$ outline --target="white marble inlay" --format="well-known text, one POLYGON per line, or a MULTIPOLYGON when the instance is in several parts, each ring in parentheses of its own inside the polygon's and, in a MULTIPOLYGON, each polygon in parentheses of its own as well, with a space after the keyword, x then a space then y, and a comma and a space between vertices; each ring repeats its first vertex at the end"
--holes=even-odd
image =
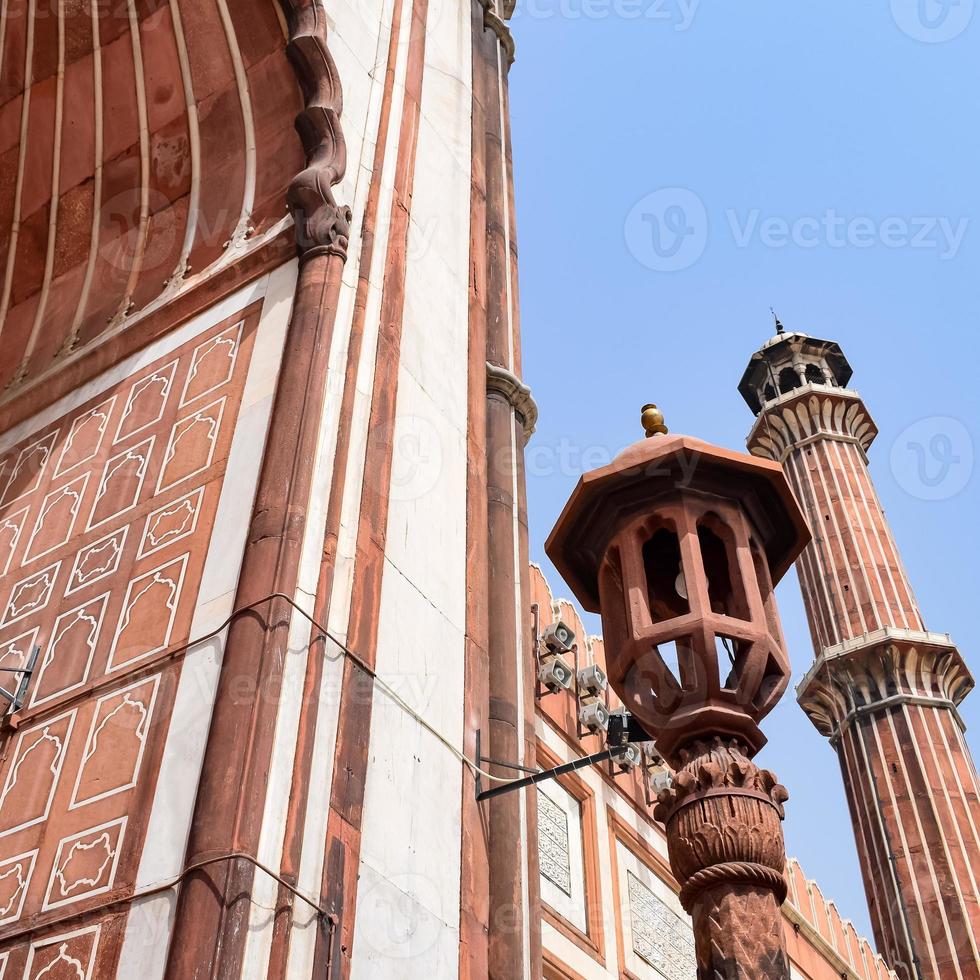
POLYGON ((627 874, 634 952, 669 980, 689 980, 697 971, 694 941, 690 926, 684 922, 640 880, 629 870, 627 874))
POLYGON ((542 790, 538 791, 538 820, 539 860, 541 874, 571 898, 572 892, 570 848, 568 817, 564 809, 548 797, 542 790))

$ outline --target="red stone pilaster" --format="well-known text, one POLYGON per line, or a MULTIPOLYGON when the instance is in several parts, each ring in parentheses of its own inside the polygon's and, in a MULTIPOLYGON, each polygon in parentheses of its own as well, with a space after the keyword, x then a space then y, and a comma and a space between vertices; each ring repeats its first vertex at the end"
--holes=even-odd
MULTIPOLYGON (((483 752, 497 759, 533 766, 535 748, 533 663, 528 622, 529 595, 524 446, 536 414, 529 392, 520 381, 520 338, 517 313, 516 252, 507 114, 507 74, 513 51, 509 29, 486 0, 473 0, 473 197, 471 209, 470 397, 470 453, 483 449, 468 484, 469 595, 466 717, 483 732, 483 752)), ((540 977, 541 963, 535 809, 524 792, 493 799, 477 810, 464 799, 463 882, 460 976, 510 980, 540 977)), ((466 780, 463 792, 472 792, 472 784, 466 780)))

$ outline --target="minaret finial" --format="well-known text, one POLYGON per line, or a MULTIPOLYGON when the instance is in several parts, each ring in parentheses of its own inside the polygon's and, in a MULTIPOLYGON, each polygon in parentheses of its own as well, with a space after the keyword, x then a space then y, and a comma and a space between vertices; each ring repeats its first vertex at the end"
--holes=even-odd
POLYGON ((778 335, 783 335, 785 332, 785 328, 772 306, 770 308, 771 312, 774 319, 777 332, 778 335))
POLYGON ((658 435, 664 435, 668 433, 668 429, 664 422, 664 418, 663 414, 655 404, 648 404, 642 407, 641 422, 648 438, 658 435))

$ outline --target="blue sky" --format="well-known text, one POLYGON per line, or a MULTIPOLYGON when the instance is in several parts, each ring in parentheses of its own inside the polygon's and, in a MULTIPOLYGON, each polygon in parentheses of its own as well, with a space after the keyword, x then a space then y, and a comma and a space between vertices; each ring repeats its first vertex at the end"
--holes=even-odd
MULTIPOLYGON (((971 0, 828 0, 788 4, 765 0, 520 0, 513 23, 519 57, 511 76, 526 376, 539 402, 542 420, 529 448, 530 547, 560 593, 562 585, 544 558, 542 544, 579 474, 641 436, 638 408, 649 399, 661 404, 672 429, 740 449, 753 419, 735 389, 750 354, 772 333, 771 304, 789 327, 841 342, 882 434, 871 453, 873 471, 930 629, 952 634, 976 672, 980 631, 975 614, 980 537, 976 519, 980 292, 975 288, 980 246, 980 131, 975 122, 980 21, 971 0), (924 471, 909 443, 926 447, 924 471)), ((780 774, 792 795, 785 827, 789 848, 865 935, 870 928, 836 757, 788 695, 765 726, 771 742, 761 759, 780 774)), ((796 682, 813 655, 793 572, 779 590, 796 682)), ((974 753, 980 752, 979 693, 963 709, 974 753)))

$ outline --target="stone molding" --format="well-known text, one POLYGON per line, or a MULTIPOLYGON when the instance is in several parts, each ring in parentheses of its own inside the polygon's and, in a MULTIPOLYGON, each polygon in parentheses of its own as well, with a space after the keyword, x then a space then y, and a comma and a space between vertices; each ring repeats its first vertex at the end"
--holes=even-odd
POLYGON ((792 451, 819 440, 834 440, 856 444, 866 454, 878 434, 878 429, 857 391, 810 383, 766 405, 756 422, 747 440, 748 448, 753 455, 783 463, 792 451))
MULTIPOLYGON (((510 67, 516 59, 516 44, 511 31, 504 18, 499 15, 494 9, 493 0, 481 0, 484 10, 484 28, 490 30, 496 35, 507 60, 507 66, 510 67)), ((505 12, 505 16, 509 16, 512 12, 513 4, 511 4, 511 12, 505 12)))
POLYGON ((522 424, 526 443, 535 431, 538 418, 538 408, 530 389, 514 373, 503 367, 488 362, 486 380, 488 397, 492 392, 501 395, 512 407, 522 424))
POLYGON ((847 728, 859 717, 884 711, 901 704, 918 704, 951 710, 962 728, 957 708, 974 687, 974 680, 959 651, 947 635, 889 628, 880 630, 827 649, 817 660, 797 689, 798 702, 819 731, 836 743, 847 728))

